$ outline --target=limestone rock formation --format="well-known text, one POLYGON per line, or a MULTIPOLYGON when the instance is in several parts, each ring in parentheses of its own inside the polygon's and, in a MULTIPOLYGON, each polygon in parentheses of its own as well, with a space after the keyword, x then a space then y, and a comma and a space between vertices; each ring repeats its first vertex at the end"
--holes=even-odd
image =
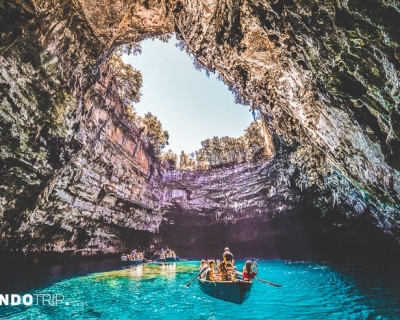
POLYGON ((160 187, 163 192, 162 199, 162 209, 164 216, 160 229, 161 234, 176 248, 190 256, 195 251, 219 255, 222 248, 228 245, 233 245, 236 252, 252 253, 265 251, 273 255, 278 255, 283 253, 282 243, 277 244, 280 237, 286 240, 286 246, 292 246, 292 251, 308 245, 304 237, 304 225, 300 218, 301 206, 299 193, 289 188, 288 180, 283 174, 279 164, 275 160, 258 163, 237 164, 233 167, 216 169, 209 171, 169 171, 164 174, 160 187))
MULTIPOLYGON (((328 220, 335 230, 344 230, 351 225, 373 225, 400 242, 399 114, 400 90, 400 5, 398 1, 374 0, 252 0, 246 1, 184 0, 139 1, 127 0, 37 0, 25 1, 14 0, 0 2, 0 137, 1 141, 0 162, 0 247, 4 250, 53 250, 91 253, 97 251, 114 252, 140 241, 152 243, 172 241, 177 220, 195 226, 202 219, 211 219, 215 228, 232 224, 231 232, 239 233, 242 218, 250 223, 237 242, 264 241, 268 232, 283 234, 282 230, 271 224, 271 215, 302 215, 299 204, 312 204, 318 214, 308 216, 310 221, 328 220), (141 131, 125 114, 110 66, 110 55, 122 44, 138 45, 144 39, 174 33, 198 65, 218 73, 236 95, 237 100, 259 110, 266 125, 266 139, 274 143, 275 159, 266 159, 265 164, 249 165, 250 175, 257 182, 252 193, 245 185, 248 177, 245 168, 224 170, 223 176, 237 182, 229 192, 225 181, 202 172, 204 184, 189 179, 167 180, 171 175, 157 164, 141 131), (257 221, 266 225, 266 229, 257 227, 257 221), (274 168, 268 178, 267 169, 274 168)), ((185 237, 189 242, 203 237, 185 237)))

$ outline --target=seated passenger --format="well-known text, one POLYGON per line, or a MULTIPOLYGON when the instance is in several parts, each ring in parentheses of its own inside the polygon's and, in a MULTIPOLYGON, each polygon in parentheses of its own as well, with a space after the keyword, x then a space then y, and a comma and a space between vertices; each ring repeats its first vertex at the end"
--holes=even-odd
POLYGON ((227 272, 226 265, 225 261, 222 261, 219 265, 219 270, 221 281, 227 281, 228 279, 228 274, 227 272))
POLYGON ((221 281, 220 268, 220 261, 221 260, 217 259, 214 267, 214 275, 216 279, 216 281, 221 281))
POLYGON ((207 262, 207 261, 203 259, 202 258, 201 263, 199 267, 199 278, 204 278, 206 273, 204 272, 206 271, 208 267, 207 262))
POLYGON ((250 260, 248 260, 243 268, 243 280, 248 281, 249 281, 255 277, 256 277, 257 273, 258 273, 258 266, 255 260, 252 266, 252 264, 250 260), (252 269, 255 268, 256 270, 252 269))
POLYGON ((215 261, 213 260, 209 260, 208 263, 208 267, 206 273, 206 280, 213 281, 215 281, 214 272, 215 261))
POLYGON ((228 281, 232 281, 236 279, 236 271, 237 271, 234 267, 231 261, 228 261, 227 263, 226 261, 227 278, 228 281))
POLYGON ((201 263, 199 267, 199 270, 203 269, 206 265, 207 267, 207 261, 203 259, 202 258, 201 263))
POLYGON ((121 256, 121 261, 127 261, 128 260, 127 255, 123 254, 121 256))

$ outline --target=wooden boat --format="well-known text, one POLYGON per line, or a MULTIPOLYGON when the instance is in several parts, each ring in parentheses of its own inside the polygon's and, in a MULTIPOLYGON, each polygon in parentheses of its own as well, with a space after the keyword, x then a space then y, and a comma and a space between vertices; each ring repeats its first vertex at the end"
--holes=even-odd
POLYGON ((202 279, 198 279, 198 284, 202 292, 214 298, 233 303, 240 304, 244 303, 250 296, 250 292, 253 284, 251 281, 236 280, 234 281, 210 281, 202 279))
POLYGON ((155 261, 160 262, 173 262, 177 261, 176 256, 175 258, 173 257, 168 257, 164 254, 161 254, 159 258, 155 261))
POLYGON ((123 265, 138 265, 144 262, 144 259, 134 259, 132 260, 120 260, 120 264, 123 265))
POLYGON ((163 263, 168 262, 174 262, 183 261, 187 261, 187 259, 183 259, 177 256, 176 255, 175 253, 171 254, 167 254, 164 252, 160 254, 159 258, 154 261, 163 263))

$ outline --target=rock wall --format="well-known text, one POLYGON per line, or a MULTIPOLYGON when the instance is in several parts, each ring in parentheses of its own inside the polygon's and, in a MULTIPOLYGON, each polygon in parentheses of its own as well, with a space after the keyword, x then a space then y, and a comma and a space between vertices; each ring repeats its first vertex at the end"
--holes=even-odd
POLYGON ((397 123, 400 92, 399 72, 400 68, 399 49, 400 34, 397 25, 400 20, 400 7, 397 2, 377 1, 309 1, 295 0, 263 1, 188 1, 183 1, 174 16, 175 28, 178 36, 200 63, 219 74, 237 95, 238 100, 249 103, 253 108, 260 110, 277 146, 278 151, 289 155, 291 163, 296 165, 296 185, 302 189, 317 187, 323 194, 331 193, 327 203, 352 203, 352 208, 346 208, 347 215, 359 215, 368 210, 377 225, 389 233, 399 237, 399 168, 394 159, 398 158, 399 128, 397 123), (331 175, 333 171, 336 177, 332 183, 331 175))
POLYGON ((162 218, 161 213, 153 211, 158 202, 156 189, 147 187, 153 183, 153 177, 156 172, 146 139, 123 111, 109 64, 109 52, 104 51, 105 46, 87 23, 79 3, 42 1, 25 7, 18 3, 4 5, 3 18, 10 16, 11 21, 2 34, 5 40, 1 58, 1 140, 2 195, 1 200, 1 249, 6 250, 77 252, 88 254, 99 251, 112 253, 124 246, 124 240, 140 236, 142 230, 156 232, 162 218))
MULTIPOLYGON (((39 0, 25 1, 13 0, 0 4, 0 104, 0 175, 0 248, 4 250, 63 251, 90 253, 99 251, 114 252, 138 242, 149 243, 171 242, 185 248, 197 241, 207 244, 207 221, 222 234, 240 233, 241 222, 249 225, 237 240, 263 244, 269 233, 278 235, 302 229, 303 221, 315 222, 319 231, 330 226, 340 234, 354 225, 375 226, 398 242, 400 238, 399 197, 400 186, 399 171, 400 32, 397 27, 400 20, 400 5, 394 1, 375 0, 323 1, 288 0, 268 1, 203 1, 191 0, 179 1, 39 0), (220 172, 225 179, 238 182, 228 191, 226 181, 213 174, 199 174, 203 182, 189 178, 167 179, 171 175, 158 166, 148 149, 146 139, 124 113, 109 65, 110 54, 121 44, 137 44, 144 39, 172 33, 176 34, 197 64, 218 73, 236 95, 238 100, 258 110, 266 126, 266 139, 274 143, 275 160, 220 172), (270 215, 275 212, 277 217, 288 215, 299 224, 279 229, 270 215), (318 210, 298 220, 308 209, 301 208, 305 202, 318 210), (252 192, 246 185, 248 171, 255 182, 252 192), (176 238, 176 230, 186 230, 182 241, 176 238), (280 189, 273 197, 273 187, 280 189)), ((221 236, 213 240, 221 244, 228 239, 221 236)))
POLYGON ((289 187, 290 183, 284 175, 281 167, 278 162, 273 160, 265 162, 246 164, 239 164, 233 167, 206 171, 174 171, 165 173, 160 187, 163 191, 162 198, 162 210, 165 216, 159 230, 165 241, 172 247, 189 256, 195 256, 193 251, 202 253, 219 255, 221 250, 228 245, 235 248, 236 253, 246 254, 281 255, 285 244, 293 253, 300 248, 308 247, 305 225, 298 214, 305 209, 305 204, 300 203, 301 195, 289 187))

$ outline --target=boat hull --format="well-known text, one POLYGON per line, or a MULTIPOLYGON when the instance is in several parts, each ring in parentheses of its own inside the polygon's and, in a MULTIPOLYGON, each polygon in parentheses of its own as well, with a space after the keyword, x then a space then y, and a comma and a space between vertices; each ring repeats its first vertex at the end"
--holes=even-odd
POLYGON ((202 292, 212 297, 225 301, 237 304, 241 304, 245 302, 250 296, 250 294, 253 283, 250 281, 237 280, 233 281, 216 281, 218 282, 203 280, 205 279, 198 279, 198 284, 202 292))
POLYGON ((156 260, 159 262, 175 262, 179 260, 175 258, 174 258, 160 258, 156 260))
POLYGON ((165 258, 161 259, 161 258, 156 259, 156 262, 164 263, 167 262, 172 262, 187 261, 187 259, 183 259, 178 257, 176 258, 165 258))
POLYGON ((144 260, 140 259, 136 260, 128 260, 126 261, 120 260, 120 264, 123 265, 138 265, 142 263, 143 263, 144 260))

